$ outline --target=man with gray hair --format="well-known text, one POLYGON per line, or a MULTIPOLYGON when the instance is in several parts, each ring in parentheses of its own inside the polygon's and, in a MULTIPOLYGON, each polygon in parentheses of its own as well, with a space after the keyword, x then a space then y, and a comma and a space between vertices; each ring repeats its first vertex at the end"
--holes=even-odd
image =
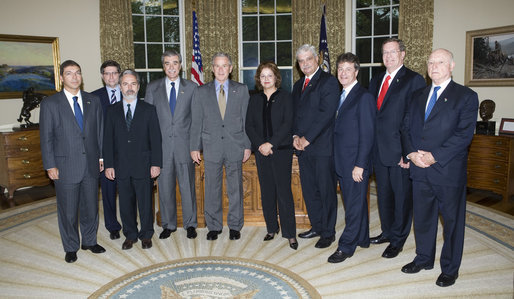
POLYGON ((230 80, 229 76, 232 71, 232 62, 228 53, 215 53, 212 59, 212 64, 215 80, 197 88, 193 98, 190 149, 191 158, 194 162, 199 164, 201 160, 200 150, 203 152, 205 171, 205 190, 204 213, 206 223, 209 230, 206 240, 216 240, 222 231, 223 223, 222 194, 223 166, 225 169, 227 183, 226 187, 229 201, 229 209, 227 217, 227 223, 230 231, 229 236, 230 241, 240 239, 240 232, 244 223, 242 172, 242 163, 246 162, 251 154, 250 141, 245 132, 246 115, 249 99, 248 89, 246 85, 230 80))
POLYGON ((313 46, 306 44, 297 49, 296 57, 300 68, 304 75, 294 85, 292 93, 295 109, 295 116, 293 128, 293 143, 299 163, 302 191, 312 229, 299 234, 299 238, 311 238, 321 236, 315 246, 317 248, 325 248, 330 246, 335 239, 335 228, 337 212, 336 181, 333 151, 333 138, 334 122, 339 100, 339 83, 335 77, 323 71, 318 65, 319 60, 317 52, 313 46))
POLYGON ((156 106, 162 137, 163 165, 158 181, 159 187, 159 196, 161 219, 163 230, 160 235, 159 239, 167 239, 171 233, 176 231, 177 224, 176 184, 178 180, 182 210, 183 227, 187 230, 187 238, 192 239, 196 238, 197 214, 195 187, 195 167, 191 162, 189 145, 190 141, 191 115, 191 104, 197 85, 193 82, 180 77, 182 59, 180 54, 174 50, 166 50, 161 57, 162 64, 166 77, 149 83, 146 90, 145 101, 156 106))

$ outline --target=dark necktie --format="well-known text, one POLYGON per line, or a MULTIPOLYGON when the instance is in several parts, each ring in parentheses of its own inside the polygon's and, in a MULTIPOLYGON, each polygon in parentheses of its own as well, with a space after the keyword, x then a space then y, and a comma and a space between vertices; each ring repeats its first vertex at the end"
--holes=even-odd
POLYGON ((171 87, 172 85, 170 92, 169 99, 169 103, 171 114, 173 117, 176 104, 176 95, 175 82, 171 82, 171 87))
POLYGON ((74 102, 74 112, 76 120, 81 130, 82 132, 83 130, 83 115, 79 104, 78 103, 78 96, 74 96, 73 98, 74 102))
POLYGON ((310 79, 308 78, 306 78, 303 86, 302 91, 303 92, 310 81, 310 79))
POLYGON ((132 118, 132 113, 130 108, 130 104, 127 104, 126 122, 126 123, 128 131, 130 131, 130 129, 132 118))
POLYGON ((425 120, 427 119, 436 103, 437 99, 437 91, 442 87, 438 86, 435 86, 431 97, 429 101, 428 105, 425 112, 425 120))
POLYGON ((343 88, 343 90, 340 96, 340 99, 337 111, 336 112, 336 117, 337 117, 339 110, 344 102, 346 97, 346 92, 343 88))
POLYGON ((116 97, 115 92, 117 91, 113 89, 112 91, 111 89, 112 93, 110 101, 110 104, 114 104, 116 101, 116 97))
POLYGON ((388 75, 385 80, 380 91, 377 102, 377 107, 379 111, 380 109, 382 104, 388 89, 389 85, 389 80, 392 78, 388 75))

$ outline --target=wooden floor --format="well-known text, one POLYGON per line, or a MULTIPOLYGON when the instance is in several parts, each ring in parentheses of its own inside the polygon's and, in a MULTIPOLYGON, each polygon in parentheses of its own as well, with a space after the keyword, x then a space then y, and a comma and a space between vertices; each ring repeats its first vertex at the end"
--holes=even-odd
MULTIPOLYGON (((501 196, 492 192, 468 188, 467 201, 482 205, 508 214, 514 217, 514 198, 511 197, 508 202, 503 202, 501 196)), ((14 195, 16 206, 28 204, 43 199, 50 197, 55 196, 55 191, 53 185, 43 186, 45 187, 36 187, 28 188, 16 191, 14 195)), ((0 212, 10 208, 4 196, 0 194, 1 199, 0 202, 0 212)))

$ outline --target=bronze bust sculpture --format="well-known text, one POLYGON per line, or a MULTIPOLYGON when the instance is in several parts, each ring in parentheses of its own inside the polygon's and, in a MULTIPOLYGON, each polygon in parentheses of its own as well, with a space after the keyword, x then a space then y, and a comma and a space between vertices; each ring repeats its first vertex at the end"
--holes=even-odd
POLYGON ((491 135, 495 135, 495 121, 489 121, 493 116, 495 109, 495 102, 489 99, 486 99, 480 103, 479 110, 479 114, 482 120, 483 121, 477 121, 476 128, 476 134, 491 135))

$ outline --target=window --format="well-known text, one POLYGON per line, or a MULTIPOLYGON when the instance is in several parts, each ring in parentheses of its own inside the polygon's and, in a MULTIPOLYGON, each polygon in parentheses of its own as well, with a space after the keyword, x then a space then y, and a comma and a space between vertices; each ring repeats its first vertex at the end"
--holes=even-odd
POLYGON ((158 78, 162 78, 164 74, 162 69, 161 56, 164 51, 170 49, 174 49, 183 55, 184 52, 181 45, 181 41, 184 40, 183 25, 180 18, 181 12, 183 9, 183 0, 131 0, 135 65, 136 71, 140 74, 141 80, 141 87, 139 93, 139 97, 143 98, 145 93, 147 83, 158 78))
POLYGON ((248 86, 249 90, 255 90, 255 84, 254 77, 257 67, 260 62, 269 61, 276 63, 280 70, 282 78, 282 88, 291 92, 293 82, 292 73, 292 67, 293 63, 292 54, 292 25, 291 0, 239 0, 241 9, 240 18, 241 21, 239 59, 241 81, 248 86))
POLYGON ((360 58, 361 67, 358 77, 359 82, 363 85, 367 87, 372 76, 386 70, 382 63, 381 45, 385 39, 398 36, 399 0, 353 0, 353 5, 352 44, 356 54, 360 58))

